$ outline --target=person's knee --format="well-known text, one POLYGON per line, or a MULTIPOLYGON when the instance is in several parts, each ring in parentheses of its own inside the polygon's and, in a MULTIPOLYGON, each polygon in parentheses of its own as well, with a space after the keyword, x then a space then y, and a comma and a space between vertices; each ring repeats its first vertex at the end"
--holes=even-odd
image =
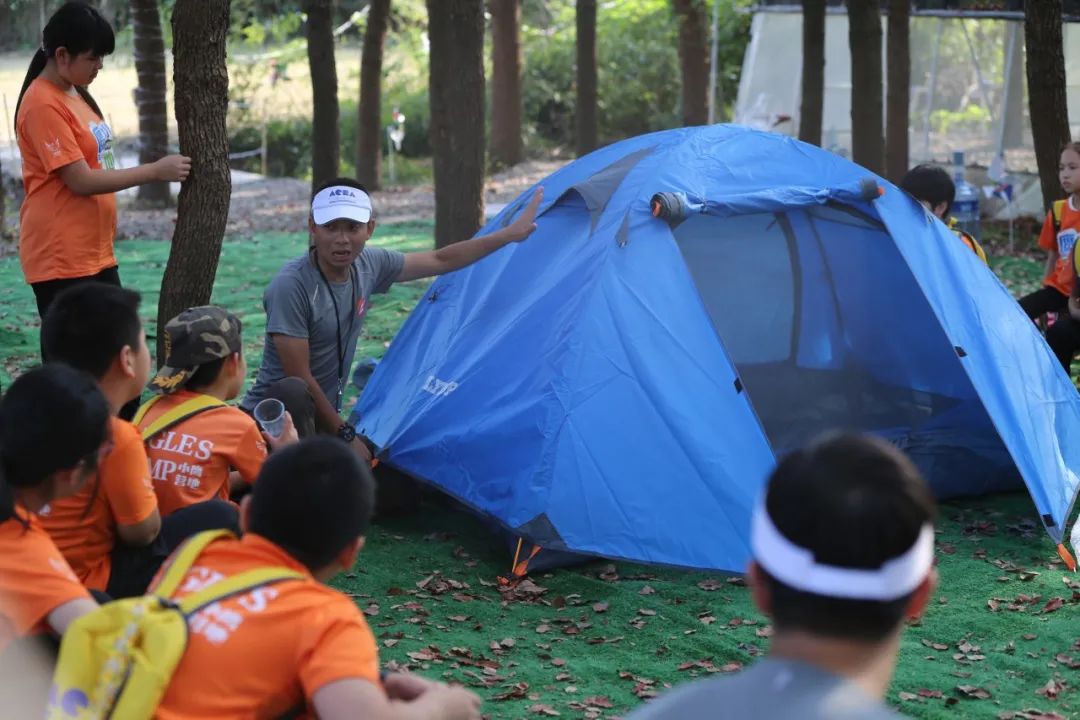
POLYGON ((185 507, 167 516, 163 522, 162 534, 170 552, 186 539, 198 533, 211 530, 227 530, 236 534, 240 533, 238 508, 231 503, 218 499, 213 499, 185 507))
POLYGON ((281 401, 292 416, 298 435, 302 438, 310 436, 315 434, 315 403, 310 390, 306 381, 299 377, 291 376, 274 383, 268 390, 267 397, 276 399, 281 401))

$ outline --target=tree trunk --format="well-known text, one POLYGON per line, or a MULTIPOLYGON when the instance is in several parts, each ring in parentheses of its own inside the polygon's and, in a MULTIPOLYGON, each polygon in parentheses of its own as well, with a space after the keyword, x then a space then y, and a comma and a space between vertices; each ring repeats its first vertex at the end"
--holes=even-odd
POLYGON ((886 146, 885 169, 887 178, 897 184, 907 171, 909 162, 910 69, 910 0, 889 0, 887 55, 888 60, 886 146))
POLYGON ((490 9, 492 20, 492 66, 493 70, 491 115, 492 121, 492 159, 497 166, 513 166, 523 159, 522 127, 522 100, 521 83, 522 59, 519 32, 521 13, 520 0, 490 0, 490 9))
POLYGON ((597 147, 597 46, 596 42, 597 4, 596 0, 576 0, 576 72, 577 92, 575 113, 576 117, 576 149, 579 156, 587 154, 597 147))
POLYGON ((826 0, 802 0, 802 57, 801 80, 801 102, 799 120, 799 139, 805 142, 820 146, 822 141, 825 61, 825 40, 826 0))
POLYGON ((160 332, 167 321, 188 307, 206 304, 210 301, 229 209, 231 190, 226 123, 229 78, 226 63, 226 44, 230 15, 230 0, 176 0, 172 17, 175 107, 181 153, 192 157, 192 169, 179 194, 176 226, 168 261, 162 281, 158 313, 157 357, 159 366, 164 360, 164 333, 160 332))
POLYGON ((430 104, 430 138, 433 154, 436 207, 435 238, 437 248, 473 236, 482 225, 485 154, 484 0, 427 0, 430 50, 429 92, 430 104))
POLYGON ((674 9, 679 21, 679 44, 678 49, 681 65, 682 87, 682 121, 684 126, 705 125, 708 121, 708 95, 709 57, 706 35, 705 0, 673 0, 674 9))
MULTIPOLYGON (((153 162, 168 154, 168 121, 167 117, 165 49, 157 0, 131 0, 131 7, 134 42, 134 58, 138 81, 135 97, 139 121, 139 164, 145 164, 153 162)), ((142 202, 155 205, 168 205, 171 199, 168 182, 154 182, 140 185, 138 189, 138 199, 142 202)))
POLYGON ((877 0, 847 0, 848 12, 852 91, 851 97, 852 151, 854 161, 877 174, 883 174, 884 164, 882 49, 882 29, 877 0))
POLYGON ((313 189, 339 175, 340 140, 339 129, 339 112, 333 29, 333 0, 305 0, 303 6, 307 16, 305 30, 312 87, 313 113, 312 132, 312 183, 313 189))
POLYGON ((387 34, 391 0, 372 0, 369 9, 362 48, 356 167, 358 180, 370 190, 376 190, 381 187, 382 143, 381 84, 385 40, 387 34))
POLYGON ((1065 196, 1058 177, 1059 155, 1064 145, 1070 141, 1062 26, 1063 0, 1026 0, 1025 5, 1025 28, 1026 66, 1031 126, 1044 204, 1048 209, 1055 200, 1065 196))

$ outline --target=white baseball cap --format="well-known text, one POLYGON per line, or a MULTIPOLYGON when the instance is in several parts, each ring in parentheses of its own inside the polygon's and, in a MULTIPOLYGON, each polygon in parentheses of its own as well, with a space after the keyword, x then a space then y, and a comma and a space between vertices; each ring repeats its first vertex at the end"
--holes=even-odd
POLYGON ((368 194, 362 190, 350 186, 337 185, 326 188, 317 193, 313 199, 311 209, 314 222, 319 225, 324 225, 339 219, 347 219, 362 223, 368 222, 372 214, 372 203, 368 194))

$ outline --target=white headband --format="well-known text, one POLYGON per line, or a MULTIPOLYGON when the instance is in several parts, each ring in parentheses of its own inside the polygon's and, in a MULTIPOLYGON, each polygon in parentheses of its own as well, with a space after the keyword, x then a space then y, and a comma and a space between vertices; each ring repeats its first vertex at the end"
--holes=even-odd
POLYGON ((913 592, 926 577, 933 564, 934 528, 928 523, 924 525, 913 545, 904 553, 886 562, 879 569, 859 569, 832 566, 816 563, 812 552, 794 544, 784 537, 775 526, 765 509, 764 502, 759 502, 755 508, 752 524, 752 550, 755 560, 775 579, 795 589, 828 597, 876 601, 889 601, 898 599, 913 592))

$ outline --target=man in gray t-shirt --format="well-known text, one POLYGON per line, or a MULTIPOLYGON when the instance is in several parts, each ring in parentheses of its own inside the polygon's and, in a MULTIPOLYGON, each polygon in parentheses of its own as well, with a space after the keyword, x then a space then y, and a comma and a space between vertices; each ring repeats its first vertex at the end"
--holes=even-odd
POLYGON ((885 720, 902 717, 883 703, 893 674, 906 619, 919 617, 925 610, 938 580, 933 568, 935 501, 918 471, 899 449, 877 438, 834 434, 786 456, 773 473, 764 498, 755 508, 752 519, 749 579, 755 604, 772 619, 774 630, 769 656, 737 675, 694 682, 680 687, 631 713, 626 720, 697 720, 719 716, 752 720, 885 720))
POLYGON ((523 241, 535 228, 534 222, 543 193, 540 187, 512 224, 494 232, 427 252, 403 253, 366 245, 377 228, 371 198, 356 180, 339 177, 322 185, 313 196, 309 226, 311 248, 307 254, 289 261, 273 279, 264 294, 267 329, 263 358, 255 381, 240 405, 250 413, 261 400, 271 397, 282 400, 291 413, 301 437, 317 432, 334 433, 352 445, 363 459, 371 459, 367 448, 341 416, 341 403, 371 294, 385 293, 393 283, 441 275, 464 267, 513 242, 523 241))

